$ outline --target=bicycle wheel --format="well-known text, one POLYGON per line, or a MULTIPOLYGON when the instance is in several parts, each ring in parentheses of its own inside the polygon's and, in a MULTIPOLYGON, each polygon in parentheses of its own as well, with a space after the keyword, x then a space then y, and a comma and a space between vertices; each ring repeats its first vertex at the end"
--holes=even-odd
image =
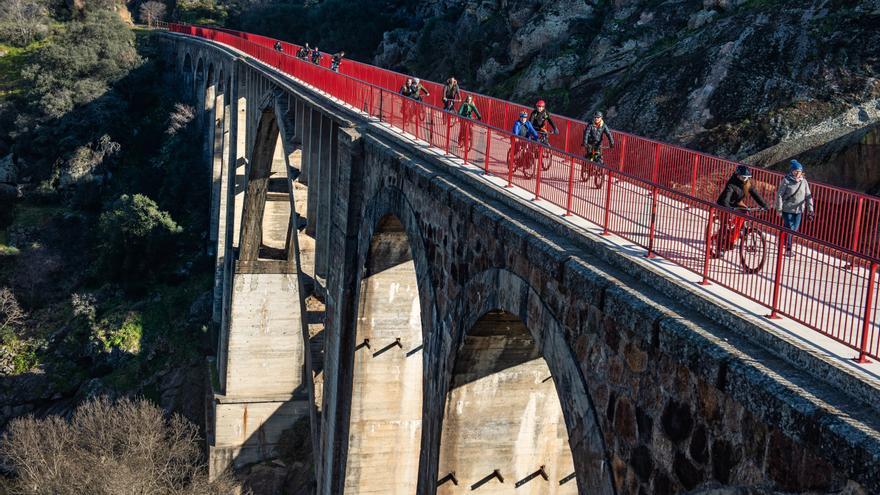
POLYGON ((766 254, 766 241, 763 233, 756 229, 747 227, 742 230, 740 245, 739 244, 740 261, 745 273, 752 274, 760 272, 765 262, 766 254))
POLYGON ((591 166, 592 170, 594 188, 599 189, 603 186, 604 182, 605 176, 604 170, 600 168, 595 166, 591 166))

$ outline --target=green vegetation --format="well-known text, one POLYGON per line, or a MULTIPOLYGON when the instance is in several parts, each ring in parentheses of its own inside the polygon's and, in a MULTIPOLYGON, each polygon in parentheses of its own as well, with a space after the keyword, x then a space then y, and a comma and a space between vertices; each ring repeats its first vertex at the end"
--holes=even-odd
POLYGON ((177 2, 177 17, 180 22, 203 25, 224 25, 229 14, 227 8, 222 5, 218 5, 215 0, 181 0, 177 2))
MULTIPOLYGON (((24 375, 36 385, 12 395, 23 403, 50 404, 59 397, 75 401, 101 391, 117 395, 143 394, 168 401, 162 376, 200 367, 211 347, 207 329, 210 306, 204 302, 212 283, 212 261, 203 253, 209 181, 200 157, 202 133, 193 125, 194 109, 180 100, 181 90, 161 77, 168 70, 157 56, 157 42, 149 32, 129 29, 110 0, 101 0, 79 7, 53 1, 46 10, 45 29, 24 44, 5 36, 2 4, 0 8, 0 48, 8 53, 0 59, 0 160, 12 154, 15 189, 0 190, 0 296, 0 346, 0 376, 24 375)), ((174 398, 175 405, 198 398, 174 398)))

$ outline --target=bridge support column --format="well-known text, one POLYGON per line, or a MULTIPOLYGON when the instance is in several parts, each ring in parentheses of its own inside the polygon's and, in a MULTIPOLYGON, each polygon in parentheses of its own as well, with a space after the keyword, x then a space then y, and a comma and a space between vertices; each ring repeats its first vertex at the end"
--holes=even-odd
POLYGON ((211 122, 212 127, 211 160, 211 176, 212 180, 210 217, 208 243, 207 253, 212 256, 216 251, 217 246, 219 222, 219 211, 221 180, 224 152, 224 144, 227 140, 228 126, 228 117, 225 102, 225 96, 221 91, 214 99, 214 117, 211 122))
POLYGON ((330 233, 326 304, 327 310, 325 331, 324 382, 321 447, 321 457, 317 465, 319 494, 331 495, 341 493, 345 475, 342 459, 347 441, 347 417, 343 417, 341 410, 347 398, 338 396, 340 390, 350 390, 352 379, 352 367, 341 362, 340 349, 354 347, 354 332, 355 288, 357 272, 358 240, 360 225, 359 211, 363 202, 363 139, 355 129, 340 128, 338 134, 338 176, 336 204, 337 208, 333 210, 330 233))
POLYGON ((230 139, 234 136, 231 129, 231 111, 234 104, 226 94, 221 103, 223 107, 222 128, 219 152, 215 157, 215 177, 213 177, 211 222, 212 244, 216 253, 215 264, 215 277, 212 310, 212 321, 216 324, 221 323, 224 265, 227 254, 226 251, 227 210, 229 202, 227 198, 229 191, 229 172, 234 148, 231 146, 230 139))
POLYGON ((316 210, 315 229, 316 249, 315 268, 316 282, 323 287, 326 280, 328 257, 327 249, 329 241, 330 227, 330 213, 333 202, 332 197, 332 170, 335 166, 334 159, 338 154, 337 148, 338 140, 336 133, 338 127, 330 118, 321 116, 319 161, 318 172, 318 181, 312 186, 316 191, 316 210))
POLYGON ((324 120, 320 112, 310 108, 310 125, 306 138, 310 143, 308 150, 308 155, 307 182, 309 186, 306 232, 310 236, 315 237, 317 228, 318 204, 320 173, 321 159, 321 144, 322 126, 324 120))
POLYGON ((272 107, 261 105, 260 116, 253 142, 253 154, 244 185, 241 230, 236 261, 232 264, 228 313, 221 331, 222 348, 213 385, 212 408, 208 415, 213 418, 213 430, 209 435, 209 472, 214 476, 231 466, 237 467, 275 457, 281 436, 299 420, 310 416, 311 400, 306 341, 303 334, 303 313, 301 287, 295 257, 293 196, 291 192, 290 158, 294 151, 292 143, 286 139, 289 119, 279 104, 272 107))

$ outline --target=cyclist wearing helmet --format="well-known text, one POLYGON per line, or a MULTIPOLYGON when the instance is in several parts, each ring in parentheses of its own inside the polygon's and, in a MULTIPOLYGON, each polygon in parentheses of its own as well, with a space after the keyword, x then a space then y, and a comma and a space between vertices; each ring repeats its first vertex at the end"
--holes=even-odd
POLYGON ((282 44, 280 41, 276 41, 274 45, 274 47, 275 51, 282 52, 282 44))
POLYGON ((412 97, 413 93, 413 80, 409 77, 405 82, 400 91, 400 95, 407 97, 412 97))
POLYGON ((730 208, 745 208, 747 204, 743 203, 747 196, 751 196, 764 211, 769 209, 768 205, 753 186, 751 180, 752 175, 749 167, 745 165, 738 165, 734 173, 727 182, 721 194, 717 200, 717 204, 723 207, 730 208))
POLYGON ((444 106, 444 110, 449 111, 454 111, 454 106, 456 101, 460 101, 461 97, 458 83, 454 76, 448 79, 444 87, 443 100, 444 106))
POLYGON ((322 56, 320 51, 318 47, 317 46, 312 50, 311 55, 311 57, 312 63, 316 64, 320 64, 321 58, 322 56))
POLYGON ((331 64, 331 70, 338 72, 342 61, 345 55, 345 51, 341 51, 332 55, 331 64))
POLYGON ((411 93, 411 97, 417 101, 422 101, 422 93, 425 96, 430 96, 430 94, 427 90, 421 83, 420 78, 416 78, 413 80, 413 84, 411 93))
POLYGON ((546 109, 544 100, 539 100, 536 103, 535 108, 531 113, 529 120, 533 128, 545 134, 549 134, 549 130, 546 128, 548 123, 552 129, 554 134, 558 134, 558 130, 549 113, 546 109))
POLYGON ((539 141, 539 135, 532 124, 529 120, 529 115, 524 111, 520 113, 519 118, 515 123, 512 130, 513 134, 519 137, 539 141))
POLYGON ((584 130, 583 141, 583 146, 590 152, 601 147, 603 136, 607 138, 610 148, 614 148, 614 140, 609 127, 604 122, 602 112, 595 112, 592 123, 587 125, 584 130))
POLYGON ((311 52, 311 50, 308 43, 304 43, 306 44, 298 50, 296 55, 298 58, 305 59, 308 57, 311 52))

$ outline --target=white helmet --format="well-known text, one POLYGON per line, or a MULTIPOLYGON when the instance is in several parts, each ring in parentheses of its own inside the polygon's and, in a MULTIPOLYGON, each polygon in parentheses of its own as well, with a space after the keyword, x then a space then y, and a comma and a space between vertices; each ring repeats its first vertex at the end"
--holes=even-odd
POLYGON ((415 78, 414 81, 415 84, 419 84, 420 83, 420 79, 419 78, 415 78))

